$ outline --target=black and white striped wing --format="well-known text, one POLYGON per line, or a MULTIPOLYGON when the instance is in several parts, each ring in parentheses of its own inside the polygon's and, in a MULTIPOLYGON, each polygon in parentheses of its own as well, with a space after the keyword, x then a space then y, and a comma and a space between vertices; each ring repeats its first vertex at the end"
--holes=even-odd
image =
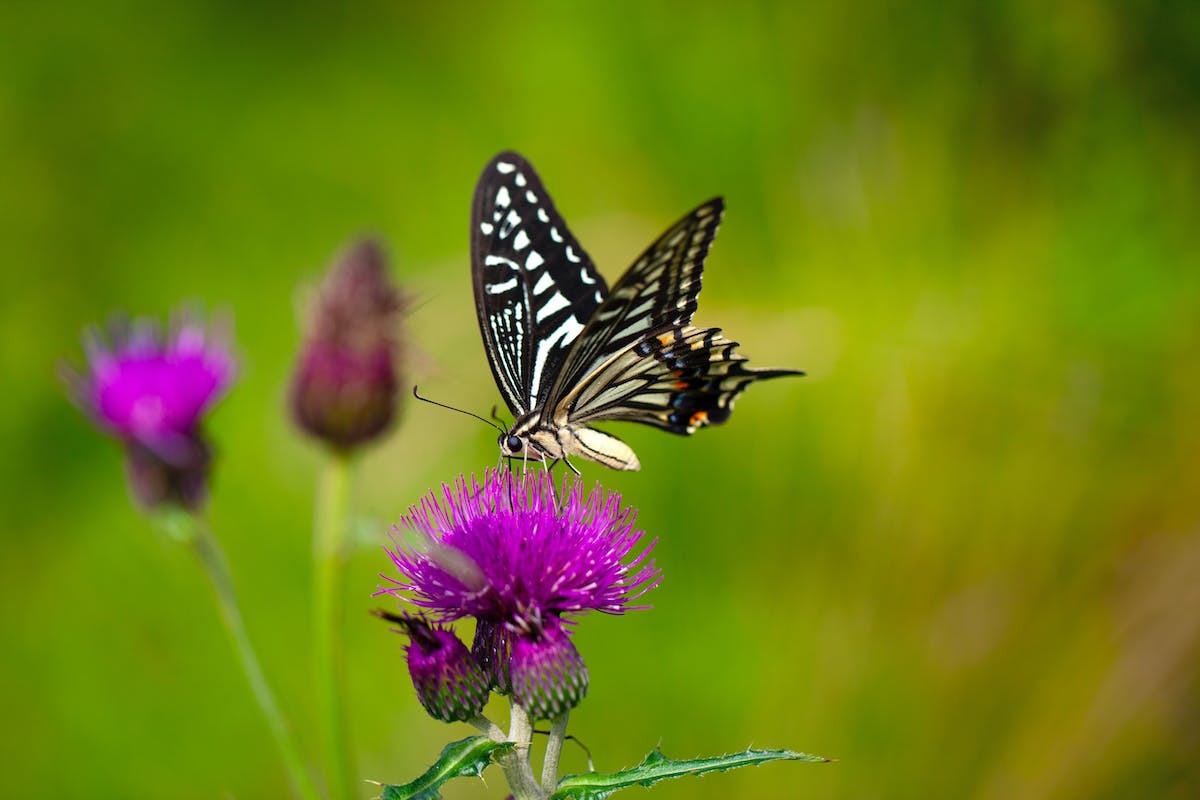
POLYGON ((562 424, 563 403, 572 404, 572 397, 585 381, 592 381, 607 362, 642 341, 648 341, 665 332, 687 326, 696 310, 704 262, 721 220, 724 206, 722 198, 714 198, 699 206, 676 222, 647 249, 614 286, 572 348, 555 383, 544 413, 545 419, 562 424))
POLYGON ((701 427, 722 423, 728 419, 737 396, 753 381, 786 375, 801 375, 799 371, 754 369, 746 367, 746 358, 735 351, 737 343, 720 335, 719 329, 704 329, 688 326, 676 326, 660 334, 647 337, 610 359, 580 382, 561 407, 561 414, 574 425, 606 420, 618 420, 644 423, 678 434, 692 434, 701 427))
POLYGON ((472 270, 477 313, 489 364, 510 412, 517 416, 544 405, 567 354, 607 294, 607 287, 589 257, 567 228, 532 166, 519 154, 507 152, 495 156, 486 166, 476 186, 471 218, 472 270))

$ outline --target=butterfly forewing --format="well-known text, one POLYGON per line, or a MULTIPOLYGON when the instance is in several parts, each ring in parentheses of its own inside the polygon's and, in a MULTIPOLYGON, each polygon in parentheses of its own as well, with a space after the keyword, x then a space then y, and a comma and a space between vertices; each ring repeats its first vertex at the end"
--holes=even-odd
POLYGON ((675 223, 650 246, 614 286, 568 354, 547 405, 547 416, 561 416, 559 402, 608 361, 640 341, 688 324, 696 310, 704 261, 718 228, 723 211, 723 200, 715 198, 698 207, 675 223))
POLYGON ((471 220, 472 270, 478 318, 491 370, 511 412, 517 416, 543 406, 567 353, 608 293, 606 285, 589 258, 567 227, 531 165, 519 155, 509 152, 499 154, 486 166, 476 187, 471 220))

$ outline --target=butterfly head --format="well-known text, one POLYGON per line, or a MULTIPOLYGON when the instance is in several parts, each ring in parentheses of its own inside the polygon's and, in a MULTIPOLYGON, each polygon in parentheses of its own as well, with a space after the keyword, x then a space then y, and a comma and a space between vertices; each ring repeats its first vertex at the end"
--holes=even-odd
POLYGON ((500 434, 498 441, 499 448, 503 457, 516 458, 532 461, 552 461, 563 457, 564 453, 556 431, 540 423, 535 415, 530 415, 526 418, 518 419, 512 428, 500 434))
POLYGON ((503 433, 498 437, 498 441, 502 454, 507 457, 519 457, 523 455, 526 448, 524 439, 521 437, 512 433, 503 433))

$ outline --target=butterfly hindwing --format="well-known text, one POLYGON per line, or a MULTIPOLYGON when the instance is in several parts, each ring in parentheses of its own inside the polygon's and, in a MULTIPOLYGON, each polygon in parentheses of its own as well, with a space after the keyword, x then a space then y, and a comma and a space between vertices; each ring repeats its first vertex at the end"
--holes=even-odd
POLYGON ((573 425, 605 420, 619 420, 645 423, 678 434, 692 434, 701 427, 722 423, 730 416, 735 398, 752 382, 773 377, 802 374, 791 370, 758 370, 747 367, 745 357, 736 352, 737 343, 722 336, 719 329, 676 326, 658 335, 644 338, 585 378, 570 396, 562 411, 573 425))
POLYGON ((722 198, 714 198, 696 208, 675 223, 648 248, 613 287, 569 353, 548 402, 546 415, 556 415, 558 402, 613 357, 641 341, 651 339, 662 332, 688 324, 696 310, 704 262, 722 217, 723 203, 722 198))
POLYGON ((607 285, 556 209, 532 166, 521 156, 507 151, 494 157, 485 168, 476 186, 471 218, 472 270, 477 313, 490 367, 510 411, 516 416, 543 406, 568 351, 606 297, 607 285))

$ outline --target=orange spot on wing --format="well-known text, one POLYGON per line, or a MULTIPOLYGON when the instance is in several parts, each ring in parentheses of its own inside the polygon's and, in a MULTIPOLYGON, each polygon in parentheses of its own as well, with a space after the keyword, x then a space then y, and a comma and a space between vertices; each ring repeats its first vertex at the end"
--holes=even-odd
POLYGON ((657 338, 661 345, 665 347, 670 345, 675 341, 673 332, 669 332, 659 335, 657 338))
POLYGON ((690 427, 695 427, 706 423, 708 419, 708 414, 704 411, 697 411, 690 417, 689 424, 690 427))

